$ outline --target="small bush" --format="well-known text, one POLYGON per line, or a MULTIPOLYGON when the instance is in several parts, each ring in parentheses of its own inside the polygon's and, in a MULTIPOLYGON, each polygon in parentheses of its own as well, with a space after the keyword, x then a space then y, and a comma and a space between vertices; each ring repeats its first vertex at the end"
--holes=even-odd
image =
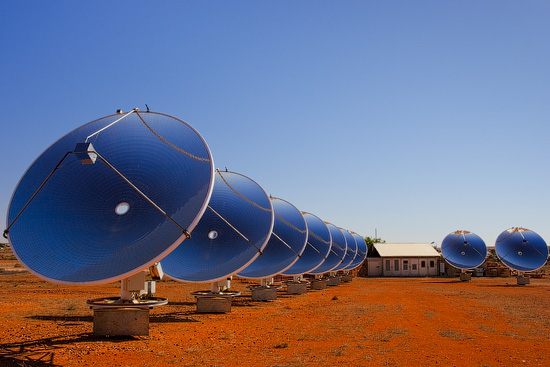
POLYGON ((277 344, 273 347, 276 349, 283 349, 288 347, 288 343, 284 342, 284 343, 277 344))

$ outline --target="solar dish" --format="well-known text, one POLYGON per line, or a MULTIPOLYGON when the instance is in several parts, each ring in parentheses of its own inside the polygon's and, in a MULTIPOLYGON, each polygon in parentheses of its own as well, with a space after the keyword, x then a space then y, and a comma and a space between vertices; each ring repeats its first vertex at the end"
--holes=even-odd
POLYGON ((538 269, 546 263, 549 254, 548 247, 544 240, 536 233, 528 229, 516 227, 505 230, 501 233, 496 240, 495 247, 496 252, 501 261, 507 266, 518 271, 533 271, 538 269))
POLYGON ((442 242, 441 247, 443 256, 448 263, 457 268, 462 269, 472 269, 481 265, 485 260, 487 253, 486 245, 482 239, 475 234, 468 231, 459 230, 447 235, 442 242))
POLYGON ((21 178, 12 196, 8 212, 8 236, 16 256, 25 267, 35 274, 52 282, 83 284, 103 283, 125 278, 158 261, 183 241, 193 229, 206 208, 213 185, 213 164, 211 154, 205 141, 190 125, 172 116, 153 112, 142 112, 135 109, 129 113, 107 116, 88 123, 72 131, 53 144, 36 159, 21 178))
POLYGON ((269 278, 281 273, 290 267, 298 260, 305 248, 308 238, 306 221, 300 211, 290 203, 284 200, 276 198, 271 198, 274 215, 274 222, 273 231, 270 238, 261 255, 256 258, 251 264, 237 274, 240 277, 256 279, 269 278))
POLYGON ((350 232, 344 229, 339 228, 344 235, 347 247, 343 261, 335 268, 331 271, 337 271, 346 269, 353 261, 357 253, 357 244, 354 238, 350 232))
POLYGON ((330 251, 331 245, 331 236, 327 225, 319 218, 311 213, 302 213, 307 225, 307 243, 299 259, 289 268, 282 272, 283 275, 292 276, 297 276, 309 273, 325 261, 330 251))
POLYGON ((243 175, 237 173, 217 170, 215 174, 214 186, 208 207, 198 224, 195 228, 191 239, 186 241, 162 260, 161 264, 165 274, 175 280, 200 283, 207 282, 214 282, 229 277, 244 269, 256 259, 266 246, 273 229, 274 218, 271 201, 263 189, 253 180, 243 175))
POLYGON ((339 228, 334 225, 330 223, 326 223, 331 235, 331 249, 328 255, 326 260, 317 268, 310 272, 312 274, 321 274, 332 271, 344 260, 347 248, 346 240, 343 233, 339 228))
POLYGON ((367 246, 365 240, 359 235, 357 233, 351 232, 352 235, 356 243, 357 247, 357 253, 351 264, 350 264, 343 270, 350 270, 354 269, 358 267, 363 263, 367 256, 367 246))

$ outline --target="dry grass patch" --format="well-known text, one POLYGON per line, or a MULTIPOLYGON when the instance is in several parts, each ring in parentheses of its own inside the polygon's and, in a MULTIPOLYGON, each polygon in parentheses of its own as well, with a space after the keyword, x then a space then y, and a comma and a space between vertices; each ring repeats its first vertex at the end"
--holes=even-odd
POLYGON ((473 339, 472 337, 449 329, 450 330, 440 330, 438 331, 439 335, 440 335, 444 337, 449 338, 456 341, 465 341, 463 340, 473 339))
POLYGON ((371 336, 371 340, 375 341, 384 342, 388 342, 394 338, 408 334, 408 330, 407 329, 397 328, 389 328, 380 333, 375 334, 371 336))

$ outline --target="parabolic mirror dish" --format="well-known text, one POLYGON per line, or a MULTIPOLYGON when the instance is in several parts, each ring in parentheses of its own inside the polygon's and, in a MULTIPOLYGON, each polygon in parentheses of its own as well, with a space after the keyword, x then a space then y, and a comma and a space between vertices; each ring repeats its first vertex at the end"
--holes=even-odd
POLYGON ((356 268, 362 264, 366 258, 367 256, 367 246, 365 241, 361 236, 356 233, 352 232, 352 236, 353 236, 356 242, 357 246, 357 254, 351 264, 347 266, 344 270, 351 270, 356 268))
POLYGON ((37 275, 53 282, 85 284, 102 283, 124 278, 159 260, 184 240, 186 233, 194 228, 205 209, 210 197, 213 184, 213 164, 211 154, 205 141, 190 125, 174 117, 159 113, 134 111, 127 114, 107 116, 84 125, 67 134, 52 145, 29 167, 14 191, 8 212, 9 240, 17 257, 25 267, 37 275), (92 143, 96 153, 91 152, 92 147, 76 148, 78 143, 92 143))
POLYGON ((192 234, 192 238, 183 243, 161 261, 162 269, 167 276, 180 281, 201 283, 218 281, 239 272, 251 263, 263 251, 272 232, 274 219, 271 201, 263 189, 254 181, 243 175, 232 172, 216 171, 213 191, 207 209, 192 234))
POLYGON ((302 213, 307 225, 308 236, 306 245, 299 259, 289 268, 282 273, 283 275, 294 276, 301 275, 309 273, 325 261, 330 251, 331 245, 331 236, 327 226, 321 219, 314 215, 309 213, 302 213))
POLYGON ((453 266, 460 269, 472 269, 478 267, 484 262, 487 255, 487 251, 485 243, 480 237, 473 233, 466 231, 461 230, 448 234, 441 243, 442 254, 446 261, 453 266))
POLYGON ((533 271, 538 269, 546 263, 549 254, 548 247, 544 240, 536 233, 528 229, 516 227, 508 229, 502 232, 498 237, 495 244, 495 249, 498 256, 505 265, 513 269, 520 271, 533 271))
POLYGON ((339 228, 334 225, 330 223, 326 223, 331 235, 331 248, 326 260, 318 267, 309 273, 316 274, 321 274, 332 271, 344 260, 347 248, 346 240, 342 232, 339 228))
POLYGON ((256 279, 270 278, 281 273, 295 263, 299 258, 304 250, 307 240, 307 227, 305 219, 299 210, 287 201, 276 198, 271 198, 274 214, 274 225, 272 234, 261 255, 256 258, 251 264, 237 274, 237 275, 245 278, 256 279))
POLYGON ((345 238, 347 247, 343 261, 334 269, 331 271, 338 271, 346 269, 353 261, 357 253, 357 244, 354 238, 350 232, 344 229, 339 228, 343 234, 345 238))

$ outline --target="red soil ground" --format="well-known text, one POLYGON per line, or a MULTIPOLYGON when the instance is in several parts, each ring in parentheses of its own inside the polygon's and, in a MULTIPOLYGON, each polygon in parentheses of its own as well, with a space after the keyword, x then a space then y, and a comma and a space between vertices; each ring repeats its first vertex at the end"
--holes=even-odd
POLYGON ((93 312, 86 306, 86 300, 104 296, 116 296, 119 292, 118 283, 95 286, 68 286, 49 283, 25 271, 17 271, 16 261, 0 260, 0 366, 302 366, 550 366, 550 278, 531 279, 531 285, 517 287, 515 278, 474 278, 469 282, 461 282, 454 278, 354 278, 352 282, 302 295, 286 295, 283 287, 277 300, 268 302, 252 302, 245 281, 232 281, 232 289, 241 290, 243 295, 234 299, 231 314, 197 314, 191 291, 208 289, 208 285, 186 284, 173 281, 157 282, 157 296, 169 298, 170 304, 150 310, 150 335, 146 337, 99 337, 93 335, 93 312))

